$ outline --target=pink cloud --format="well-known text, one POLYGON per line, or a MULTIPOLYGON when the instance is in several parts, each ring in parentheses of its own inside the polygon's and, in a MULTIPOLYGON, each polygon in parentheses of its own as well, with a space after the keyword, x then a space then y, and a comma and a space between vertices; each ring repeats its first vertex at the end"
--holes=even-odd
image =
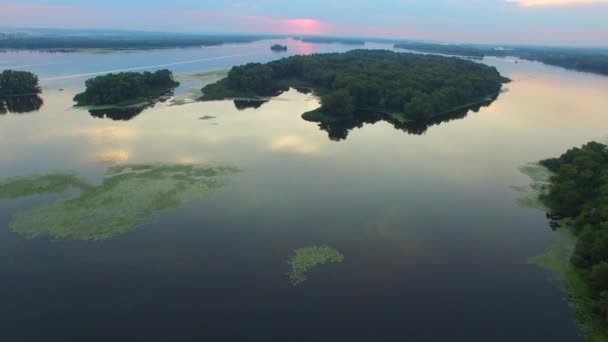
POLYGON ((229 23, 232 28, 235 28, 234 22, 238 24, 237 28, 243 31, 262 33, 289 34, 308 34, 312 35, 327 34, 331 33, 332 25, 326 22, 309 18, 294 18, 286 19, 267 16, 248 15, 223 12, 195 11, 170 11, 166 14, 177 16, 186 17, 195 17, 206 18, 207 20, 222 19, 224 24, 229 23))

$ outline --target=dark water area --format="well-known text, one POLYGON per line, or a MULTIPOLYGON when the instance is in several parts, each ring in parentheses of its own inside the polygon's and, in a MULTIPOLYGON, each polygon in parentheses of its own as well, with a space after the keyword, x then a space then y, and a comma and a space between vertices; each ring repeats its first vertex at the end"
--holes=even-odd
MULTIPOLYGON (((153 215, 134 229, 100 241, 46 238, 28 239, 10 229, 18 214, 65 198, 61 193, 0 200, 0 341, 334 341, 582 341, 566 299, 544 270, 527 263, 528 257, 540 254, 555 237, 542 212, 517 206, 520 194, 511 187, 530 183, 517 169, 526 163, 549 157, 591 140, 606 141, 608 78, 558 69, 531 62, 502 59, 483 59, 513 80, 494 102, 446 122, 439 122, 416 134, 386 121, 367 120, 347 128, 348 138, 331 140, 326 129, 299 116, 320 106, 314 95, 292 90, 259 106, 235 106, 234 101, 196 102, 198 88, 222 75, 211 71, 250 61, 265 62, 282 56, 267 50, 276 42, 289 46, 289 54, 350 50, 353 46, 269 41, 223 47, 150 51, 63 54, 30 52, 0 52, 0 68, 39 64, 20 68, 38 73, 43 82, 43 107, 27 114, 0 114, 0 183, 12 177, 68 171, 89 182, 99 184, 110 166, 147 163, 233 165, 242 170, 204 197, 153 215), (170 66, 182 84, 172 99, 157 104, 126 120, 94 117, 85 109, 73 108, 72 96, 82 90, 85 74, 199 60, 170 66), (345 261, 316 267, 301 286, 290 285, 288 261, 295 249, 317 245, 329 245, 343 255, 345 261), (256 53, 261 54, 215 59, 208 58, 256 53)), ((147 195, 135 186, 118 189, 121 195, 141 201, 147 195)), ((159 188, 169 180, 160 178, 156 184, 159 188)))

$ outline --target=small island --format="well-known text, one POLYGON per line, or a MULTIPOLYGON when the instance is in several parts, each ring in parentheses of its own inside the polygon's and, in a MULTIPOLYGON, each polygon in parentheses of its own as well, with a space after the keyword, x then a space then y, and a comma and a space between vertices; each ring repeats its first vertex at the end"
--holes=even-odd
POLYGON ((139 73, 131 72, 126 72, 95 77, 86 81, 86 91, 75 96, 74 99, 76 106, 109 106, 124 107, 138 104, 153 103, 171 95, 174 88, 178 87, 180 82, 176 82, 171 71, 164 69, 152 73, 150 72, 139 73))
POLYGON ((277 44, 273 45, 272 45, 270 49, 273 51, 278 52, 286 52, 288 49, 288 47, 283 45, 277 44))
POLYGON ((576 241, 574 246, 567 239, 550 247, 545 255, 534 258, 533 262, 550 270, 568 293, 568 297, 572 306, 576 311, 579 324, 589 341, 608 341, 608 155, 608 146, 594 141, 579 148, 571 149, 558 158, 544 160, 539 163, 548 170, 550 177, 543 179, 535 178, 536 188, 540 190, 539 200, 548 210, 547 215, 552 229, 559 229, 565 234, 572 235, 576 241))
POLYGON ((18 113, 24 113, 37 110, 42 106, 43 102, 39 95, 41 92, 38 77, 32 73, 23 71, 5 70, 0 75, 0 115, 7 112, 18 113))
POLYGON ((262 101, 292 88, 311 88, 321 100, 322 108, 303 114, 305 120, 323 123, 333 123, 339 121, 350 120, 364 112, 378 114, 387 120, 404 123, 433 121, 453 112, 488 102, 498 95, 508 79, 500 75, 496 68, 459 58, 393 52, 384 50, 355 50, 350 52, 295 56, 264 64, 252 63, 232 68, 226 78, 203 88, 203 100, 242 99, 262 101))

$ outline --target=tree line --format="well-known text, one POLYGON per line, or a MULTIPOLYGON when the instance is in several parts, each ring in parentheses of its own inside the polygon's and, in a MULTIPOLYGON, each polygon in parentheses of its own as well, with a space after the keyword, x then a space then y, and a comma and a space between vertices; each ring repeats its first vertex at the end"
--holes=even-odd
POLYGON ((540 163, 556 174, 551 177, 549 189, 540 197, 553 213, 549 215, 572 219, 572 229, 577 238, 577 243, 571 261, 591 290, 590 297, 587 304, 595 316, 604 322, 604 335, 608 337, 608 147, 602 143, 592 142, 580 148, 573 148, 558 158, 547 159, 540 163))
POLYGON ((608 75, 608 51, 597 49, 571 48, 545 47, 507 47, 505 48, 493 46, 462 44, 443 44, 408 42, 393 44, 396 49, 406 49, 415 51, 472 57, 477 58, 482 58, 486 56, 503 57, 507 57, 511 56, 533 61, 538 61, 550 65, 559 66, 568 69, 581 71, 605 75, 608 75))

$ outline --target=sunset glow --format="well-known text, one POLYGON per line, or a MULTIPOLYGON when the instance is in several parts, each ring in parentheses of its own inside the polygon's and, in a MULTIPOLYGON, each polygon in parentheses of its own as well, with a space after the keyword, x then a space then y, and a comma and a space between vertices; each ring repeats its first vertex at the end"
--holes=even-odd
POLYGON ((605 45, 608 28, 608 13, 603 6, 608 6, 608 0, 494 0, 490 1, 440 0, 431 0, 423 2, 407 1, 393 2, 379 7, 372 1, 359 1, 354 4, 343 0, 328 3, 317 0, 310 0, 305 4, 281 4, 269 1, 237 2, 222 0, 211 2, 196 2, 192 0, 180 0, 168 7, 156 2, 146 4, 138 1, 128 2, 113 0, 76 3, 72 1, 47 0, 36 3, 20 2, 0 3, 0 23, 7 27, 80 28, 135 30, 194 33, 218 33, 359 36, 450 41, 465 41, 487 43, 524 43, 594 45, 605 45), (459 13, 460 20, 442 18, 442 13, 459 13), (566 10, 577 11, 577 15, 570 15, 566 10), (498 18, 491 21, 487 18, 498 18))

